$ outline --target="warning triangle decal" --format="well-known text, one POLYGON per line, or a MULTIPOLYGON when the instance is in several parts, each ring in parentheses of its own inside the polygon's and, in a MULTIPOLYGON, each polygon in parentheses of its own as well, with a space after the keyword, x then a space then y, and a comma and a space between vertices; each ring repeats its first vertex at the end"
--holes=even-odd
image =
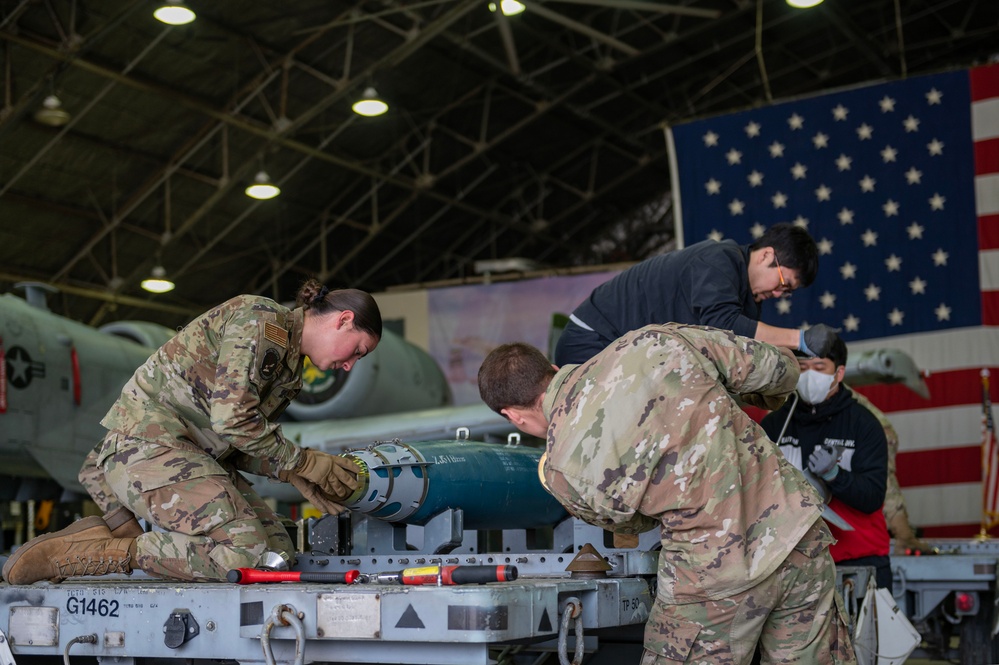
POLYGON ((425 628, 425 626, 412 605, 411 603, 404 612, 395 627, 398 628, 425 628))
POLYGON ((554 632, 553 628, 547 608, 545 608, 542 615, 538 630, 539 633, 547 633, 554 632))

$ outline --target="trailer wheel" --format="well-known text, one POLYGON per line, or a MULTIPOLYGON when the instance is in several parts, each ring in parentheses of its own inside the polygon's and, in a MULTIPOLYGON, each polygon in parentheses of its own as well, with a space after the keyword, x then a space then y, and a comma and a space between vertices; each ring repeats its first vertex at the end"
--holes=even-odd
POLYGON ((965 617, 960 626, 959 656, 961 665, 977 665, 996 662, 999 652, 990 635, 991 629, 990 613, 984 606, 976 615, 965 617))

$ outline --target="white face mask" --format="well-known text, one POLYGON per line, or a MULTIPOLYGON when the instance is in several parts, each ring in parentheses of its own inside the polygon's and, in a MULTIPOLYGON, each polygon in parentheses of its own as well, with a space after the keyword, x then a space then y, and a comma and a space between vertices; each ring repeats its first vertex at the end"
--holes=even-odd
POLYGON ((813 404, 817 404, 825 400, 835 381, 835 374, 827 374, 814 370, 805 370, 800 375, 797 386, 797 390, 801 397, 806 403, 813 404))

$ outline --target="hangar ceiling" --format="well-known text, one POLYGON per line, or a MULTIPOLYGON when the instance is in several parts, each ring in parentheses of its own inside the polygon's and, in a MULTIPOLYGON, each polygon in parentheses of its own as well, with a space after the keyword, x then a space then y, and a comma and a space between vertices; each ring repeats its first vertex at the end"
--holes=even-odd
POLYGON ((253 292, 288 300, 305 277, 313 274, 328 284, 380 291, 401 285, 471 278, 476 261, 521 256, 553 269, 641 258, 652 240, 670 239, 669 173, 662 128, 667 124, 872 80, 890 79, 993 61, 999 51, 999 4, 993 0, 830 0, 811 10, 793 10, 781 0, 524 0, 528 10, 510 18, 488 9, 488 0, 298 0, 283 2, 188 0, 198 20, 172 28, 153 19, 151 0, 0 0, 0 28, 4 89, 0 121, 0 292, 25 279, 47 282, 62 290, 50 303, 55 311, 94 324, 135 317, 173 325, 238 292, 253 292), (370 85, 391 105, 388 114, 368 119, 352 113, 351 104, 370 85), (71 120, 60 128, 39 124, 34 115, 49 95, 57 95, 71 120), (250 199, 242 191, 262 169, 284 190, 269 202, 250 199), (140 290, 138 282, 160 263, 178 288, 156 296, 140 290))

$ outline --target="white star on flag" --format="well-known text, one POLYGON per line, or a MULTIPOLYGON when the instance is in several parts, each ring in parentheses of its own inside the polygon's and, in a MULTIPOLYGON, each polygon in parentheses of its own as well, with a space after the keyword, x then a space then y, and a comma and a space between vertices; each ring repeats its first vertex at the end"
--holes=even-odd
POLYGON ((920 120, 911 115, 909 115, 903 122, 904 130, 909 133, 918 131, 920 120))
POLYGON ((877 245, 878 234, 871 229, 867 229, 861 236, 863 243, 865 247, 871 247, 877 245))
POLYGON ((754 137, 759 136, 761 128, 761 124, 754 122, 750 122, 745 128, 746 135, 749 137, 754 137))
POLYGON ((942 98, 942 93, 935 88, 933 88, 926 94, 926 98, 929 105, 940 105, 942 98))
POLYGON ((788 124, 790 128, 794 130, 801 129, 804 124, 804 118, 796 113, 788 118, 788 124))
POLYGON ((873 192, 875 188, 876 180, 868 175, 865 175, 863 179, 859 182, 862 192, 873 192))
POLYGON ((918 276, 909 282, 909 286, 911 291, 913 295, 920 294, 924 294, 927 284, 927 283, 918 276))
POLYGON ((835 121, 846 121, 849 110, 841 104, 839 104, 831 110, 835 121))
POLYGON ((750 233, 754 239, 759 239, 764 235, 766 228, 762 223, 756 222, 750 229, 750 233))
POLYGON ((908 184, 920 184, 922 175, 922 172, 915 168, 916 167, 911 167, 905 174, 908 184))
POLYGON ((943 154, 944 143, 935 138, 926 146, 930 155, 938 156, 943 154))
POLYGON ((859 329, 860 319, 856 317, 851 313, 847 318, 843 320, 843 325, 846 331, 851 332, 855 332, 859 329))
POLYGON ((711 131, 709 131, 703 136, 703 140, 706 147, 713 147, 718 145, 719 135, 711 131))
POLYGON ((739 215, 743 214, 745 203, 738 199, 733 199, 729 204, 729 208, 731 215, 739 215))
POLYGON ((951 308, 942 302, 938 307, 934 310, 938 321, 942 321, 950 319, 951 308))
POLYGON ((786 315, 790 313, 791 309, 791 302, 789 298, 783 297, 777 301, 775 306, 778 313, 786 315))
POLYGON ((934 196, 929 199, 929 201, 932 210, 943 210, 946 198, 942 196, 938 193, 935 193, 934 196))
POLYGON ((806 177, 807 167, 806 167, 800 163, 795 163, 793 167, 790 170, 792 177, 796 180, 803 179, 806 177))
POLYGON ((899 209, 899 204, 889 198, 882 207, 886 217, 897 216, 899 209))
POLYGON ((904 317, 904 312, 900 310, 896 306, 888 315, 889 321, 892 326, 898 326, 902 325, 904 317))
POLYGON ((770 156, 774 158, 781 157, 783 156, 785 146, 775 140, 768 148, 770 153, 770 156))
POLYGON ((771 199, 774 208, 785 208, 786 206, 788 197, 784 194, 779 191, 771 197, 771 199))
POLYGON ((889 272, 900 271, 902 262, 902 259, 893 253, 885 260, 885 264, 889 272))
POLYGON ((836 160, 837 169, 841 172, 850 170, 852 162, 852 158, 842 153, 836 160))
POLYGON ((706 190, 709 195, 714 195, 720 193, 721 186, 720 182, 713 178, 706 182, 705 185, 706 190))
POLYGON ((895 162, 898 151, 888 144, 880 153, 882 157, 884 163, 895 162))
POLYGON ((879 103, 882 113, 890 112, 894 111, 894 107, 896 100, 886 96, 881 99, 879 103))
POLYGON ((864 289, 865 296, 869 302, 872 301, 879 300, 880 296, 881 288, 872 283, 864 289))
POLYGON ((837 216, 841 225, 853 224, 854 211, 844 207, 840 211, 837 216))
POLYGON ((912 222, 907 228, 908 235, 910 240, 921 239, 923 235, 924 227, 920 225, 916 222, 912 222))
POLYGON ((823 238, 816 243, 819 251, 820 256, 826 255, 830 255, 832 252, 833 242, 826 238, 823 238))
POLYGON ((865 123, 864 123, 856 129, 859 140, 868 140, 872 138, 873 134, 873 127, 865 123))
POLYGON ((815 194, 818 201, 829 201, 830 199, 832 190, 823 183, 820 187, 815 190, 815 194))
POLYGON ((836 297, 835 295, 828 291, 825 291, 820 297, 820 301, 823 309, 829 309, 835 307, 836 297))
POLYGON ((762 185, 764 174, 754 169, 747 177, 750 186, 755 187, 762 185))
POLYGON ((739 151, 733 148, 726 153, 726 157, 730 165, 735 165, 741 163, 742 153, 739 151))
POLYGON ((819 131, 812 139, 814 145, 816 149, 828 147, 828 142, 829 136, 819 131))
POLYGON ((856 277, 857 266, 847 260, 839 269, 843 279, 852 279, 856 277))
POLYGON ((949 253, 940 248, 932 255, 932 258, 935 266, 946 266, 949 257, 949 253))

